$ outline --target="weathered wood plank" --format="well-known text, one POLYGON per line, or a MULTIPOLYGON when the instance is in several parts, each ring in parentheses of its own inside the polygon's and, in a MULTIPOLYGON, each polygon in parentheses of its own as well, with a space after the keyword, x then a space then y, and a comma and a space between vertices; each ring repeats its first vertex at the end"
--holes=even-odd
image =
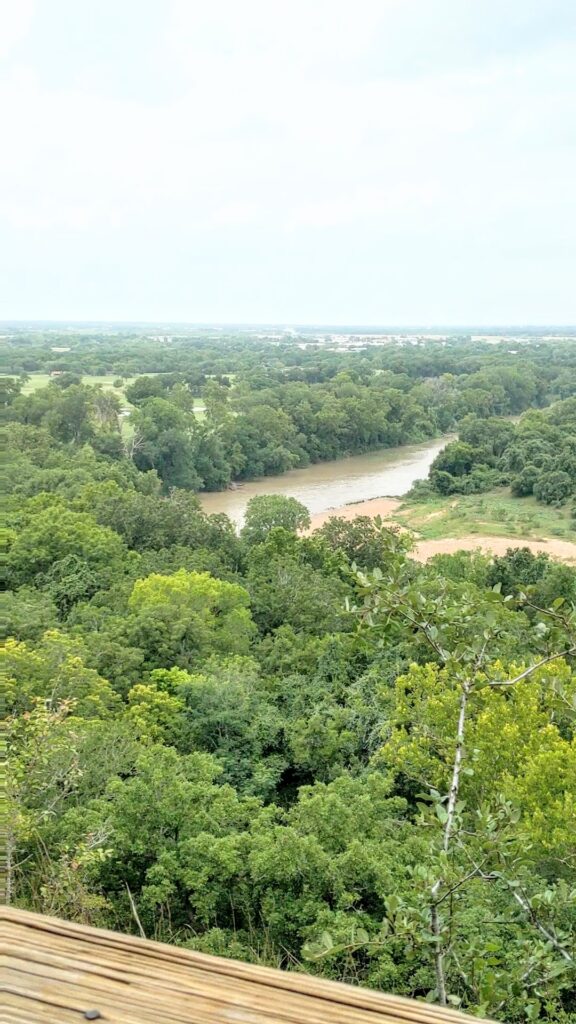
POLYGON ((332 982, 296 972, 283 972, 210 956, 151 941, 32 914, 12 907, 0 907, 0 964, 3 1018, 8 1024, 61 1024, 85 1020, 86 1011, 97 1010, 101 1020, 122 1024, 320 1024, 461 1024, 470 1020, 456 1011, 332 982))

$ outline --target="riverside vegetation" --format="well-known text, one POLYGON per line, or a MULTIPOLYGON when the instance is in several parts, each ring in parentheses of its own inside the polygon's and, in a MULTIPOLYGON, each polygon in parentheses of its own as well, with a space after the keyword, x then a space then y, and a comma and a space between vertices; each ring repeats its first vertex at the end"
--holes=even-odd
POLYGON ((461 552, 420 564, 411 557, 408 536, 367 517, 331 520, 307 536, 308 512, 295 500, 272 495, 252 499, 240 536, 225 516, 204 514, 194 491, 382 444, 415 441, 457 428, 460 438, 439 457, 424 488, 428 495, 471 495, 496 485, 521 494, 531 466, 533 507, 569 509, 574 493, 574 399, 576 351, 571 343, 532 341, 520 349, 458 340, 348 352, 239 338, 161 342, 99 336, 74 339, 69 352, 55 359, 53 337, 18 335, 9 345, 2 409, 10 442, 6 515, 8 593, 3 596, 5 737, 8 742, 5 886, 16 905, 247 960, 351 981, 509 1021, 576 1021, 576 569, 520 547, 496 558, 461 552), (77 379, 87 373, 137 377, 126 389, 133 430, 120 431, 118 395, 77 379), (62 371, 48 385, 23 396, 24 373, 62 371), (493 418, 528 411, 518 425, 493 418), (207 410, 202 420, 193 411, 199 397, 207 410))

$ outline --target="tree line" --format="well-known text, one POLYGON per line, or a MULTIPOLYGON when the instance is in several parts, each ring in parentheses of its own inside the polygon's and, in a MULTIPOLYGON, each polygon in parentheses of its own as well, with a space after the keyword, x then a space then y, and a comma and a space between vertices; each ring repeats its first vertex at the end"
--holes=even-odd
MULTIPOLYGON (((324 460, 407 443, 417 443, 462 427, 461 443, 468 445, 452 468, 435 467, 434 486, 446 494, 460 486, 479 489, 497 478, 495 463, 501 454, 474 445, 475 422, 493 417, 512 416, 573 395, 576 354, 561 343, 550 343, 545 361, 540 343, 527 344, 521 352, 487 344, 380 346, 366 353, 338 353, 323 349, 312 352, 287 344, 265 347, 242 338, 211 345, 212 359, 202 354, 208 343, 188 341, 187 346, 173 351, 174 356, 182 355, 195 370, 142 375, 126 386, 126 399, 133 411, 128 422, 122 417, 118 395, 86 382, 70 370, 62 371, 46 386, 30 394, 21 394, 25 377, 6 377, 2 381, 4 417, 10 421, 46 430, 56 443, 77 449, 85 445, 120 463, 129 458, 140 471, 157 473, 167 494, 172 487, 197 491, 223 489, 236 481, 276 474, 324 460)), ((563 490, 562 478, 554 478, 552 489, 563 490)), ((532 431, 547 421, 532 420, 532 431)), ((449 459, 456 449, 450 447, 444 459, 449 459)), ((532 470, 539 457, 527 464, 532 470)))
POLYGON ((458 440, 448 444, 435 460, 429 472, 429 480, 415 488, 415 494, 423 494, 432 490, 442 494, 467 494, 484 492, 498 486, 510 486, 512 494, 518 497, 534 495, 538 501, 552 505, 562 505, 576 493, 576 399, 571 398, 555 403, 551 408, 540 411, 533 410, 523 416, 517 425, 497 418, 482 419, 476 416, 468 416, 460 423, 458 440))

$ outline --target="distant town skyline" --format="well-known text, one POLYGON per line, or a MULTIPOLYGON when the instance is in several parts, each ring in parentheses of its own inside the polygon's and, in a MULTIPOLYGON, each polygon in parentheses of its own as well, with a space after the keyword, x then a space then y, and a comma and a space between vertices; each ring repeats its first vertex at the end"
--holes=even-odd
POLYGON ((28 318, 0 320, 0 329, 36 327, 59 330, 110 328, 121 330, 131 328, 169 328, 193 331, 200 330, 237 330, 242 333, 260 330, 277 330, 288 334, 308 331, 385 333, 389 334, 416 333, 432 336, 432 332, 444 333, 463 331, 470 333, 484 332, 488 335, 502 333, 509 335, 515 332, 533 334, 549 330, 556 335, 563 331, 576 333, 576 324, 396 324, 343 324, 313 323, 259 322, 213 322, 172 321, 166 318, 159 320, 115 320, 95 319, 89 320, 28 318))
POLYGON ((212 0, 101 0, 92 6, 71 0, 0 0, 0 128, 4 145, 0 173, 0 320, 358 327, 564 326, 576 323, 576 4, 567 0, 354 0, 295 0, 288 6, 268 0, 212 0))

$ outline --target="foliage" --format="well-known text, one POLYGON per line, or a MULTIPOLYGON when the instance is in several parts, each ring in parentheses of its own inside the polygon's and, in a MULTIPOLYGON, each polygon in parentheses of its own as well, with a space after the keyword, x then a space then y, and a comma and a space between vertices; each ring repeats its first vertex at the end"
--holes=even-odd
POLYGON ((121 564, 125 551, 124 545, 118 535, 108 527, 100 527, 90 515, 53 505, 28 515, 10 548, 8 556, 8 570, 10 579, 18 586, 38 582, 50 588, 51 582, 71 576, 78 572, 85 576, 84 595, 89 596, 110 582, 115 570, 121 564))
POLYGON ((544 413, 529 412, 515 428, 510 423, 495 419, 485 421, 473 416, 464 417, 460 429, 459 440, 451 443, 437 456, 430 470, 429 478, 432 488, 441 494, 469 494, 488 490, 503 483, 510 483, 513 494, 518 497, 534 494, 538 501, 548 504, 561 505, 576 489, 576 410, 573 398, 557 403, 544 413))
POLYGON ((154 574, 136 581, 128 600, 128 609, 131 614, 128 624, 128 630, 134 643, 147 653, 147 664, 154 668, 167 664, 188 666, 213 653, 247 654, 254 629, 249 609, 249 594, 239 585, 215 579, 208 573, 189 572, 181 569, 170 575, 154 574))
POLYGON ((295 533, 310 528, 310 516, 307 508, 294 498, 280 495, 262 495, 253 497, 249 500, 246 510, 244 526, 242 532, 243 539, 249 544, 260 543, 265 540, 268 533, 271 529, 278 527, 295 533))
POLYGON ((7 469, 8 593, 2 602, 9 812, 6 818, 9 894, 21 906, 227 955, 359 983, 509 1022, 565 1023, 576 1018, 576 866, 574 856, 576 817, 576 570, 519 547, 495 558, 462 552, 420 565, 410 557, 410 539, 378 520, 333 518, 310 536, 308 511, 295 500, 267 495, 252 501, 241 538, 226 517, 205 515, 192 491, 374 447, 420 440, 459 425, 460 435, 433 466, 426 501, 404 505, 404 524, 429 537, 448 524, 454 535, 512 522, 520 537, 549 526, 568 529, 568 508, 556 508, 574 477, 574 346, 533 339, 519 353, 468 339, 369 346, 364 352, 339 352, 326 345, 222 335, 217 343, 200 335, 164 343, 137 336, 66 335, 67 353, 52 352, 58 335, 10 338, 1 409, 12 440, 7 469), (129 378, 130 431, 118 425, 118 396, 85 377, 97 373, 129 378), (60 372, 37 389, 19 373, 60 372), (526 497, 480 494, 495 481, 526 497), (531 407, 518 424, 504 418, 531 407))
MULTIPOLYGON (((390 529, 384 526, 380 517, 357 516, 350 520, 335 516, 330 518, 316 533, 317 538, 325 541, 332 549, 344 553, 351 564, 355 564, 362 568, 372 569, 378 566, 383 567, 389 560, 391 541, 390 529)), ((401 539, 397 535, 393 540, 393 546, 397 547, 400 542, 409 551, 410 543, 406 536, 401 539)))

